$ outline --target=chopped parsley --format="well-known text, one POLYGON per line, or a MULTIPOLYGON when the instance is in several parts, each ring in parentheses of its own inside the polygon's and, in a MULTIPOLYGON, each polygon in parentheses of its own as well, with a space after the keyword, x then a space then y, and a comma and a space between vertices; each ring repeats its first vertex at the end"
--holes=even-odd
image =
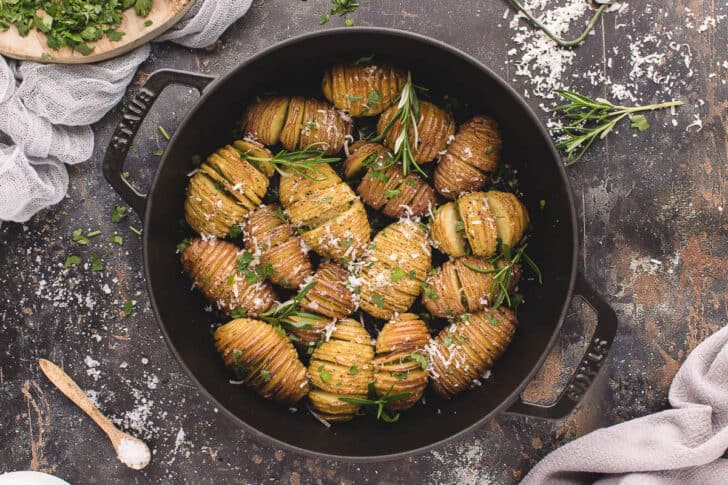
POLYGON ((241 235, 242 231, 242 230, 241 226, 237 224, 233 224, 230 228, 229 232, 229 236, 232 240, 237 238, 241 235))
POLYGON ((355 103, 361 100, 361 97, 347 94, 345 97, 347 101, 348 101, 351 103, 355 103))
POLYGON ((277 207, 276 209, 272 211, 275 216, 281 221, 284 223, 288 222, 286 218, 285 214, 282 208, 281 207, 277 207))
POLYGON ((433 290, 430 287, 426 282, 422 282, 422 289, 425 296, 433 300, 437 300, 439 297, 437 293, 433 290))
POLYGON ((383 194, 386 198, 391 199, 401 194, 403 190, 399 189, 389 189, 383 191, 383 194))
POLYGON ((357 375, 359 371, 357 366, 355 365, 357 364, 352 364, 348 371, 350 375, 357 375))
POLYGON ((403 372, 391 372, 392 377, 396 378, 399 382, 400 381, 407 379, 409 375, 409 371, 405 371, 403 372))
POLYGON ((198 167, 201 165, 202 161, 202 159, 200 155, 196 154, 191 157, 191 162, 194 167, 198 167))
POLYGON ((116 223, 120 222, 122 220, 126 217, 128 216, 128 208, 124 206, 115 206, 112 211, 112 221, 116 223))
POLYGON ((133 300, 126 300, 123 306, 123 313, 125 317, 131 315, 134 309, 136 302, 133 300))
POLYGON ((261 370, 260 373, 261 376, 265 382, 269 382, 271 379, 271 375, 270 371, 266 370, 261 370))
POLYGON ((492 154, 495 150, 495 147, 491 145, 487 147, 485 151, 485 154, 488 155, 492 154))
POLYGON ((178 252, 182 253, 192 242, 192 238, 185 238, 179 243, 178 243, 176 247, 178 252))
POLYGON ((133 226, 129 226, 129 229, 135 234, 140 237, 142 236, 142 230, 138 229, 133 226))
POLYGON ((123 245, 123 239, 120 235, 116 234, 110 236, 110 241, 118 245, 123 245))
POLYGON ((374 54, 369 54, 371 55, 363 56, 355 60, 352 64, 355 65, 359 65, 363 64, 368 63, 373 60, 375 56, 374 54))
POLYGON ((366 106, 367 110, 371 109, 377 105, 381 102, 383 98, 382 94, 379 90, 375 89, 370 91, 367 98, 367 102, 366 106))
POLYGON ((461 220, 457 220, 455 226, 456 233, 457 232, 463 232, 465 228, 464 227, 464 222, 461 220))
POLYGON ((427 370, 427 369, 429 365, 429 360, 427 356, 420 353, 415 352, 415 353, 410 354, 410 358, 419 364, 422 370, 427 370))
POLYGON ((332 374, 325 370, 321 370, 323 371, 320 371, 319 376, 323 382, 327 382, 331 379, 332 375, 332 374))
POLYGON ((383 297, 379 294, 375 292, 376 293, 372 293, 371 300, 372 298, 372 303, 379 308, 384 308, 384 304, 385 302, 383 297))
POLYGON ((75 255, 68 255, 64 263, 64 269, 81 264, 82 260, 79 256, 75 255))
POLYGON ((401 268, 397 267, 391 269, 391 273, 390 278, 392 282, 396 282, 404 278, 406 274, 401 268))
POLYGON ((275 269, 268 263, 259 264, 251 269, 250 265, 253 261, 254 257, 250 251, 244 251, 240 257, 239 256, 236 262, 236 269, 240 274, 244 275, 248 283, 256 283, 262 281, 271 276, 275 273, 275 269))
POLYGON ((91 270, 94 271, 103 271, 104 267, 104 265, 99 255, 95 253, 91 253, 91 270))

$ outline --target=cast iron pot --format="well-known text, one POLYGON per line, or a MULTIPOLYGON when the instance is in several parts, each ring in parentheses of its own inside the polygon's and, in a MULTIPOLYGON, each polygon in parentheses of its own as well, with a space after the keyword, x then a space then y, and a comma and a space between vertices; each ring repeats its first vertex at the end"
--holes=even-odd
POLYGON ((502 411, 546 418, 560 418, 570 413, 585 393, 604 360, 614 338, 618 322, 612 309, 592 290, 576 267, 578 243, 574 202, 563 166, 548 134, 530 109, 504 81, 472 57, 440 42, 410 33, 378 28, 349 28, 312 33, 283 42, 250 58, 219 79, 192 73, 164 70, 153 73, 126 109, 110 143, 102 168, 108 181, 144 220, 144 264, 153 311, 173 355, 202 391, 246 430, 286 448, 308 454, 365 461, 397 458, 429 450, 473 430, 502 411), (183 218, 183 204, 192 155, 208 153, 229 142, 247 101, 262 92, 280 91, 287 94, 320 93, 319 83, 325 66, 373 53, 412 70, 415 81, 431 89, 433 93, 451 93, 470 104, 470 111, 492 114, 500 123, 504 137, 505 157, 515 165, 535 230, 528 251, 541 267, 544 285, 527 284, 524 304, 519 311, 519 328, 513 341, 482 387, 445 402, 429 396, 427 404, 408 410, 394 426, 363 418, 327 429, 301 410, 297 414, 228 383, 229 377, 213 347, 209 333, 211 314, 205 312, 202 297, 190 292, 190 283, 182 273, 175 247, 179 240, 178 220, 183 218), (198 88, 202 95, 179 126, 166 149, 148 194, 140 194, 121 176, 124 161, 136 131, 160 92, 173 82, 198 88), (583 358, 563 393, 553 404, 545 406, 524 402, 519 395, 540 367, 559 334, 568 307, 575 294, 584 298, 598 314, 598 325, 583 358), (545 208, 540 208, 539 200, 546 200, 545 208))

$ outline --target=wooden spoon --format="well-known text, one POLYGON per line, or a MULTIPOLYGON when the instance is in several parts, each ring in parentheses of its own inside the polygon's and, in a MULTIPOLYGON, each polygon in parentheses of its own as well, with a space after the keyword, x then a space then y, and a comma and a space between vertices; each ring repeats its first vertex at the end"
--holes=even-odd
POLYGON ((105 417, 78 386, 60 367, 45 359, 39 359, 39 365, 42 371, 61 392, 93 419, 96 423, 107 435, 111 441, 119 460, 131 468, 137 470, 145 468, 151 460, 151 454, 147 445, 142 441, 120 430, 105 417))

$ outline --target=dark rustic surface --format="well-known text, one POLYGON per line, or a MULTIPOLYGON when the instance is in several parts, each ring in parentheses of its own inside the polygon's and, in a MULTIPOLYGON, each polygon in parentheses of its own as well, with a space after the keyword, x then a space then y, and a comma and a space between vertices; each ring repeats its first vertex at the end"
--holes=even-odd
MULTIPOLYGON (((636 137, 624 127, 569 171, 581 221, 581 269, 618 312, 621 327, 607 364, 582 406, 565 421, 556 423, 508 415, 500 416, 468 438, 419 457, 387 463, 360 465, 305 458, 270 446, 243 433, 199 394, 169 355, 152 315, 143 279, 140 241, 126 226, 141 226, 135 214, 120 224, 111 223, 111 209, 122 202, 101 177, 100 159, 121 111, 116 109, 94 127, 97 139, 93 160, 71 169, 71 185, 67 199, 24 224, 4 224, 0 230, 0 316, 0 436, 0 472, 23 469, 47 471, 74 483, 183 483, 276 482, 289 483, 513 483, 549 451, 593 429, 665 408, 670 381, 689 351, 727 321, 728 224, 723 209, 726 204, 728 101, 728 9, 719 2, 669 0, 655 4, 634 0, 622 14, 607 14, 597 30, 566 64, 561 83, 593 96, 610 96, 616 92, 600 78, 625 86, 639 102, 656 102, 673 96, 687 102, 675 115, 665 112, 650 114, 652 129, 636 137), (151 465, 141 473, 127 470, 115 458, 102 432, 52 387, 36 367, 38 357, 47 357, 63 366, 122 427, 146 439, 155 452, 151 465), (81 267, 63 270, 62 263, 70 252, 87 257, 93 250, 103 257, 106 270, 97 273, 81 267), (71 231, 80 227, 104 232, 86 248, 71 243, 71 231), (120 308, 126 299, 137 300, 134 314, 125 318, 120 308), (117 231, 125 238, 122 248, 109 242, 107 237, 117 231)), ((370 0, 352 16, 358 25, 384 26, 424 33, 467 51, 500 73, 528 99, 546 122, 533 79, 517 75, 515 63, 526 51, 513 39, 518 32, 504 16, 506 4, 499 1, 370 0)), ((318 28, 318 17, 329 3, 322 0, 262 0, 210 50, 194 52, 170 45, 155 46, 143 72, 166 66, 221 75, 248 56, 280 40, 318 28)), ((136 152, 127 166, 139 186, 147 185, 155 168, 153 152, 166 143, 155 127, 162 125, 171 133, 195 98, 187 89, 168 89, 155 110, 136 140, 136 152)), ((531 400, 553 397, 581 353, 593 317, 575 304, 563 337, 526 393, 531 400)), ((329 25, 341 25, 337 17, 329 25)))

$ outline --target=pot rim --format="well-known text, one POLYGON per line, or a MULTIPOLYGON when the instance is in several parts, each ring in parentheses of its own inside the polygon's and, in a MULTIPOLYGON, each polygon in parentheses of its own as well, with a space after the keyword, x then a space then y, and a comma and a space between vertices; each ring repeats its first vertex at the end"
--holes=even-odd
MULTIPOLYGON (((183 132, 196 112, 219 86, 224 85, 235 73, 261 58, 290 45, 320 37, 334 37, 365 33, 375 35, 383 34, 413 40, 442 50, 472 65, 490 77, 522 107, 531 121, 537 128, 545 140, 566 192, 572 229, 572 268, 558 321, 550 338, 532 369, 508 397, 491 411, 469 426, 443 439, 411 450, 387 454, 362 456, 338 455, 310 450, 280 440, 260 431, 229 410, 213 396, 197 379, 174 347, 161 317, 150 280, 148 244, 149 231, 143 230, 143 257, 147 288, 155 319, 170 352, 201 393, 226 415, 250 433, 265 442, 310 457, 359 463, 385 462, 415 456, 464 438, 498 415, 506 411, 519 397, 521 393, 541 367, 557 339, 573 296, 577 271, 577 257, 579 245, 575 204, 566 171, 549 133, 534 112, 517 91, 491 69, 471 55, 440 40, 413 32, 383 27, 341 27, 332 29, 320 30, 292 37, 277 43, 249 57, 225 74, 213 80, 186 114, 169 142, 170 146, 174 144, 178 133, 183 132)), ((168 161, 164 155, 150 185, 149 194, 154 192, 160 179, 160 168, 168 161)), ((147 202, 144 215, 144 229, 148 227, 153 205, 147 202)))

